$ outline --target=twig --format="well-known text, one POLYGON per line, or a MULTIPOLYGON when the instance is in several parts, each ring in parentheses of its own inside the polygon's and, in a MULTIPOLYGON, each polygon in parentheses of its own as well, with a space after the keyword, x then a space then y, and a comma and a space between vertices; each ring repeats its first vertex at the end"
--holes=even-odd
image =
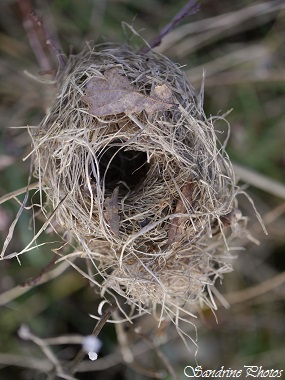
POLYGON ((285 272, 282 272, 274 277, 262 282, 263 283, 236 292, 232 292, 225 295, 224 296, 231 305, 242 302, 247 301, 273 290, 278 287, 284 284, 285 282, 285 272))
POLYGON ((42 22, 38 17, 34 9, 31 9, 30 11, 30 15, 31 17, 41 29, 46 39, 46 44, 51 47, 53 51, 56 55, 59 60, 61 68, 64 68, 66 64, 66 58, 65 54, 63 54, 62 50, 57 46, 47 31, 44 27, 42 22))
MULTIPOLYGON (((0 306, 5 305, 31 290, 33 288, 29 287, 17 286, 7 291, 0 294, 0 306)), ((44 273, 39 281, 36 285, 37 286, 45 283, 59 276, 65 271, 69 268, 70 264, 69 262, 63 262, 54 269, 46 273, 44 273)))
POLYGON ((24 28, 31 47, 39 65, 42 71, 52 71, 50 60, 48 56, 46 50, 44 45, 43 47, 42 39, 39 32, 39 28, 34 24, 29 14, 29 10, 31 9, 31 4, 29 0, 18 0, 18 6, 21 12, 23 28, 24 28))
POLYGON ((285 199, 285 185, 269 177, 263 175, 253 170, 247 168, 235 163, 233 164, 234 170, 237 176, 243 181, 257 188, 267 192, 280 198, 285 199))
POLYGON ((37 358, 35 355, 31 356, 25 356, 13 354, 5 353, 0 352, 0 359, 1 369, 5 366, 15 366, 32 369, 43 372, 49 372, 53 367, 52 363, 47 359, 46 358, 40 359, 42 358, 37 358))
POLYGON ((159 348, 155 346, 149 337, 141 333, 139 333, 136 329, 135 331, 148 345, 150 347, 154 350, 157 356, 158 356, 165 366, 167 370, 173 379, 174 380, 178 380, 178 376, 176 374, 174 370, 170 364, 168 358, 165 357, 165 356, 159 348))
POLYGON ((210 43, 217 43, 226 34, 228 37, 239 32, 248 30, 259 26, 265 22, 268 22, 276 17, 276 11, 282 11, 285 7, 285 2, 273 0, 256 4, 226 13, 220 14, 217 16, 206 18, 187 24, 180 26, 173 32, 164 39, 163 44, 158 50, 161 53, 171 48, 173 55, 182 57, 181 52, 183 52, 183 56, 187 55, 194 51, 206 46, 210 43))
POLYGON ((6 194, 0 198, 0 204, 4 203, 9 200, 13 198, 15 198, 20 195, 27 192, 28 191, 36 189, 40 188, 39 187, 39 183, 37 182, 35 183, 34 183, 16 190, 7 194, 6 194))
POLYGON ((59 361, 47 344, 40 338, 32 333, 27 326, 23 325, 22 325, 18 331, 18 334, 21 339, 26 340, 30 340, 34 342, 42 351, 46 357, 53 365, 58 375, 63 374, 64 374, 64 371, 59 361))
POLYGON ((41 280, 44 274, 46 273, 55 266, 57 255, 55 254, 50 262, 42 269, 38 275, 26 281, 20 285, 20 286, 24 287, 29 286, 29 287, 37 285, 41 280))
POLYGON ((281 217, 284 212, 285 214, 285 202, 283 202, 273 209, 266 213, 263 217, 264 222, 267 226, 268 225, 272 223, 276 220, 281 217))
MULTIPOLYGON (((102 318, 98 322, 95 327, 92 333, 92 334, 96 338, 114 311, 116 310, 117 306, 111 304, 102 316, 102 318)), ((76 373, 79 365, 83 359, 86 354, 86 353, 82 348, 78 353, 71 363, 70 368, 69 366, 69 371, 72 375, 76 373)))
POLYGON ((160 45, 161 42, 163 38, 175 28, 177 24, 178 24, 186 17, 194 14, 198 12, 200 8, 200 4, 198 4, 198 0, 189 0, 184 6, 167 25, 163 28, 161 30, 157 36, 150 42, 149 46, 148 46, 143 49, 139 52, 145 54, 149 51, 155 47, 160 45))
MULTIPOLYGON (((125 363, 136 372, 148 377, 156 379, 160 379, 165 377, 165 371, 147 368, 144 367, 134 360, 134 357, 132 349, 130 346, 127 336, 122 324, 115 324, 117 338, 122 356, 125 363)), ((117 316, 115 311, 114 314, 115 318, 118 319, 118 314, 117 316)), ((150 346, 153 348, 153 345, 150 346)))
MULTIPOLYGON (((129 364, 134 362, 134 358, 132 350, 131 350, 127 336, 123 326, 123 324, 119 323, 120 324, 115 324, 115 328, 116 332, 117 340, 119 344, 121 353, 124 361, 129 364)), ((117 311, 115 311, 114 314, 114 319, 119 320, 119 316, 117 311)))
POLYGON ((30 0, 18 0, 18 6, 21 12, 23 21, 23 26, 26 32, 29 41, 33 51, 37 59, 39 65, 42 71, 47 72, 51 72, 52 68, 50 63, 50 59, 47 54, 46 46, 50 46, 57 57, 59 61, 61 68, 65 67, 66 63, 66 58, 61 49, 57 46, 44 27, 42 22, 37 15, 33 8, 30 0))

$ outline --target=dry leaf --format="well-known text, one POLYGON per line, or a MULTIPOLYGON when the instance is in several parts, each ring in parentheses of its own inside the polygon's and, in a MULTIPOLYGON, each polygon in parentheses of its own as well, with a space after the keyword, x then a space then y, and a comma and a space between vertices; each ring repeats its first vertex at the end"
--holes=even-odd
MULTIPOLYGON (((175 217, 172 221, 168 231, 168 243, 176 242, 182 240, 184 232, 183 223, 185 221, 185 217, 175 217)), ((192 201, 192 197, 194 186, 193 182, 188 182, 183 186, 182 193, 183 196, 191 205, 192 201)), ((179 199, 176 204, 175 213, 182 213, 182 214, 187 212, 187 210, 184 203, 183 203, 181 199, 179 199)))
POLYGON ((89 106, 89 113, 97 117, 111 115, 115 115, 123 112, 127 114, 139 113, 145 110, 149 115, 158 111, 165 111, 177 105, 173 101, 171 91, 165 84, 156 86, 149 96, 142 94, 136 90, 135 86, 130 83, 127 77, 120 74, 118 68, 115 67, 105 71, 104 78, 96 77, 90 79, 86 86, 86 95, 80 99, 89 106))
POLYGON ((117 186, 114 190, 112 196, 107 198, 106 199, 104 203, 106 211, 104 212, 107 222, 109 223, 111 231, 117 236, 119 236, 119 226, 120 218, 118 212, 119 207, 118 204, 118 200, 119 186, 117 186))

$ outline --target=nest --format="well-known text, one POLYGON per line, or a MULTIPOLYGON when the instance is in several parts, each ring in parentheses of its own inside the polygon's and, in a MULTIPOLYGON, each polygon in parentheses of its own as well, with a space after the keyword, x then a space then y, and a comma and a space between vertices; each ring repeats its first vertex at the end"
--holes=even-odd
POLYGON ((140 55, 127 46, 104 46, 100 48, 89 47, 77 56, 72 56, 58 80, 58 90, 55 102, 38 128, 32 131, 35 176, 39 178, 41 190, 45 192, 60 231, 64 231, 64 238, 76 245, 82 256, 89 257, 94 265, 94 275, 101 276, 100 286, 102 296, 110 294, 123 296, 129 304, 146 311, 160 310, 160 319, 167 317, 175 321, 181 311, 193 310, 198 301, 203 301, 215 308, 211 294, 216 279, 231 270, 229 248, 236 233, 241 228, 233 228, 233 219, 238 227, 236 197, 238 190, 235 184, 232 165, 222 145, 217 139, 212 119, 208 120, 205 116, 201 105, 201 96, 197 96, 178 66, 166 58, 153 52, 140 55))

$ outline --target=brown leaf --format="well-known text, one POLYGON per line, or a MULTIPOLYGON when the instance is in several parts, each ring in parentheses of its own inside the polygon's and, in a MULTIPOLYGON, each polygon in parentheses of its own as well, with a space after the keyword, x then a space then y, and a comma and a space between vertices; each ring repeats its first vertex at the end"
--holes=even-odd
POLYGON ((104 214, 108 223, 109 223, 111 231, 117 236, 119 236, 119 227, 120 217, 118 213, 119 206, 118 205, 118 200, 119 186, 117 186, 114 190, 112 196, 107 198, 106 199, 104 203, 105 207, 106 210, 104 214))
MULTIPOLYGON (((168 231, 168 243, 176 242, 183 239, 183 235, 184 231, 183 224, 186 218, 184 217, 175 217, 172 221, 168 231)), ((188 203, 192 204, 192 197, 194 186, 193 182, 188 182, 183 186, 182 193, 184 199, 188 201, 188 203)), ((176 204, 175 213, 180 213, 182 214, 187 212, 187 207, 186 209, 185 205, 181 199, 179 199, 176 204)))
POLYGON ((121 75, 118 68, 115 67, 105 71, 103 78, 95 77, 90 79, 86 86, 86 95, 80 99, 89 106, 89 113, 97 117, 109 115, 115 115, 123 112, 127 114, 139 113, 144 110, 149 114, 159 111, 165 111, 177 105, 173 102, 171 91, 165 84, 155 86, 149 97, 137 91, 134 85, 131 84, 126 76, 121 75))

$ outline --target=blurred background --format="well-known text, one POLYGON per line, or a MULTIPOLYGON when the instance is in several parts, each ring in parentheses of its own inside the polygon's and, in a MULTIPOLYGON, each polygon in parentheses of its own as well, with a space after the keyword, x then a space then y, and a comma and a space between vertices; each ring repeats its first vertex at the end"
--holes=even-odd
MULTIPOLYGON (((190 83, 199 92, 205 75, 204 109, 207 116, 226 115, 232 130, 227 150, 235 165, 237 176, 254 202, 265 223, 268 235, 264 233, 247 198, 240 196, 240 207, 248 217, 250 233, 260 244, 250 240, 240 242, 241 249, 233 262, 234 272, 226 275, 222 284, 216 284, 229 304, 228 308, 219 304, 215 316, 210 310, 202 310, 196 321, 199 350, 195 358, 195 345, 192 353, 188 352, 173 327, 167 325, 167 334, 162 328, 158 331, 151 317, 140 318, 133 326, 122 325, 130 341, 129 345, 136 358, 136 364, 127 367, 123 362, 114 325, 105 325, 99 336, 103 344, 98 361, 92 362, 85 360, 76 375, 77 379, 134 379, 171 378, 163 361, 146 340, 134 333, 134 327, 141 326, 143 333, 161 341, 160 348, 178 377, 184 379, 183 368, 188 365, 195 366, 196 361, 205 369, 233 368, 241 370, 245 364, 285 370, 285 181, 285 1, 251 1, 203 0, 199 12, 183 20, 163 41, 155 50, 183 66, 190 83)), ((22 160, 31 150, 30 138, 25 127, 38 125, 54 97, 54 85, 39 82, 34 77, 46 82, 54 76, 59 63, 48 50, 40 52, 37 39, 43 39, 42 30, 33 29, 25 16, 25 7, 32 5, 54 42, 60 45, 65 53, 78 52, 84 47, 86 41, 129 43, 136 47, 144 46, 141 38, 133 36, 128 27, 121 26, 122 21, 129 23, 146 41, 151 41, 182 7, 187 1, 175 0, 83 0, 61 0, 16 1, 1 0, 0 8, 0 197, 27 186, 31 159, 22 160)), ((20 264, 16 259, 0 261, 0 379, 46 379, 50 361, 35 343, 19 339, 17 332, 22 323, 26 324, 35 335, 42 339, 69 334, 91 334, 95 322, 88 314, 96 314, 100 299, 80 274, 71 268, 53 274, 53 279, 37 286, 27 286, 27 281, 38 276, 54 257, 53 248, 56 237, 50 231, 41 235, 37 241, 39 247, 21 256, 20 264)), ((19 252, 29 243, 43 221, 40 215, 32 222, 39 209, 35 207, 22 213, 6 253, 19 252)), ((2 247, 24 196, 20 195, 0 204, 0 247, 2 247)), ((63 361, 71 360, 81 347, 73 344, 49 345, 57 358, 63 361)), ((228 125, 218 121, 215 125, 222 139, 228 125)), ((38 201, 36 194, 31 200, 35 205, 38 201)), ((195 339, 195 328, 188 332, 195 339)))

